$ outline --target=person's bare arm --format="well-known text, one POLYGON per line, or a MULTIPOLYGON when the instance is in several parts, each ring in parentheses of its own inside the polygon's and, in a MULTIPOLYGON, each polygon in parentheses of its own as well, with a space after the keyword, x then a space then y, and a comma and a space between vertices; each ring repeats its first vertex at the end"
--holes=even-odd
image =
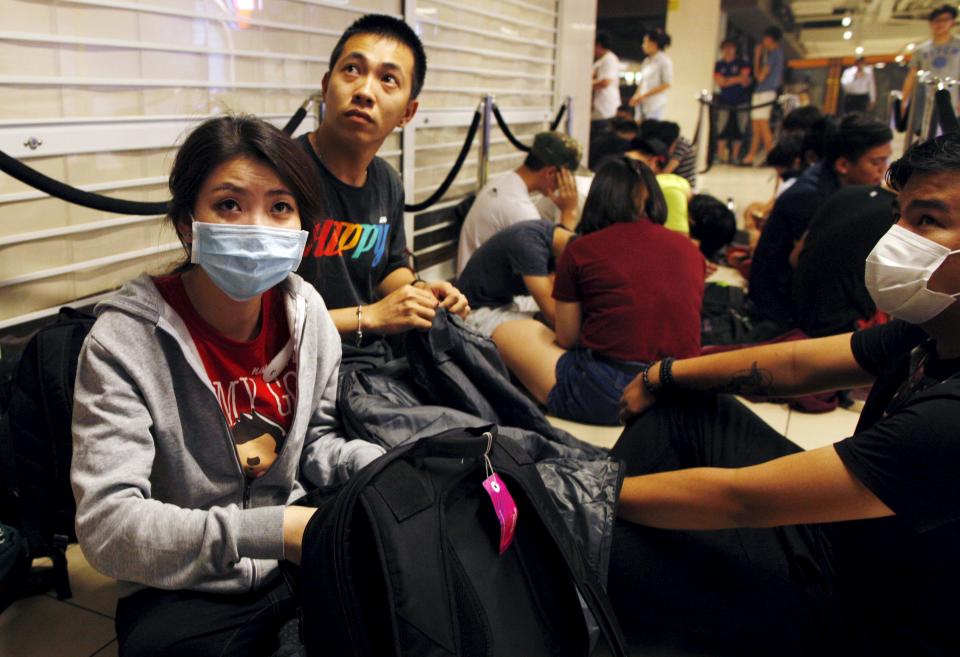
POLYGON ((604 88, 611 85, 614 81, 606 77, 601 79, 594 79, 592 82, 592 88, 595 90, 604 88))
POLYGON ((284 559, 295 564, 300 564, 302 553, 302 542, 307 523, 318 509, 314 508, 293 505, 285 507, 283 518, 284 559))
MULTIPOLYGON (((420 285, 414 286, 415 278, 413 272, 406 268, 400 268, 387 275, 377 287, 377 291, 382 297, 379 301, 363 306, 360 318, 363 331, 387 335, 402 332, 413 328, 422 329, 430 329, 439 303, 435 295, 429 290, 420 285)), ((329 310, 334 323, 342 337, 349 337, 355 335, 358 328, 357 306, 329 310)))
POLYGON ((557 344, 566 349, 572 349, 577 345, 579 338, 582 318, 581 315, 581 304, 578 302, 573 302, 555 301, 556 311, 555 328, 557 344))
POLYGON ((545 276, 523 276, 523 281, 528 291, 536 302, 548 324, 552 329, 555 325, 556 317, 556 302, 552 296, 554 281, 553 275, 545 276))
POLYGON ((755 59, 754 63, 755 77, 758 82, 761 82, 769 75, 770 71, 769 66, 765 66, 763 63, 762 50, 762 46, 758 45, 755 50, 755 59))
POLYGON ((714 73, 714 79, 716 86, 722 89, 728 86, 732 83, 728 82, 731 78, 724 76, 719 73, 714 73))
POLYGON ((849 472, 832 445, 814 450, 786 456, 758 465, 741 468, 695 468, 628 478, 624 482, 619 501, 619 516, 629 521, 661 528, 699 530, 739 527, 768 527, 793 524, 829 522, 890 516, 894 512, 849 472))
MULTIPOLYGON (((726 392, 740 394, 790 396, 869 385, 874 378, 857 363, 850 344, 852 333, 841 335, 766 345, 675 361, 672 368, 675 390, 726 392)), ((626 388, 621 399, 621 418, 626 419, 648 408, 655 400, 643 386, 642 378, 638 375, 626 388)), ((655 388, 660 385, 661 362, 653 365, 648 373, 648 379, 655 388)))

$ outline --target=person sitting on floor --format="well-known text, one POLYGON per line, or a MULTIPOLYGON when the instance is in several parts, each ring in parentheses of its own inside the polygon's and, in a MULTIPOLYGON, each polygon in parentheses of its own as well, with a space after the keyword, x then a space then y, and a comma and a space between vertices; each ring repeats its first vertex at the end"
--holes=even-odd
POLYGON ((876 307, 867 290, 863 263, 866 257, 891 226, 896 195, 882 188, 871 186, 853 186, 843 188, 830 197, 811 222, 810 226, 790 257, 794 268, 794 308, 799 327, 809 336, 818 337, 847 332, 876 317, 876 307))
POLYGON ((665 226, 669 229, 685 235, 689 234, 688 203, 692 195, 692 189, 688 181, 679 175, 671 173, 663 173, 663 168, 669 157, 669 149, 665 143, 656 138, 648 138, 638 137, 631 143, 631 150, 624 154, 630 158, 644 162, 656 175, 656 180, 665 200, 667 207, 667 216, 665 226))
POLYGON ((462 292, 472 300, 473 311, 465 322, 474 329, 489 336, 497 326, 508 320, 533 318, 539 310, 548 326, 554 327, 555 318, 555 303, 552 295, 556 265, 574 233, 550 221, 544 219, 517 223, 498 232, 475 252, 457 283, 462 292), (523 297, 516 304, 514 297, 523 297))
POLYGON ((468 299, 446 280, 423 281, 410 267, 404 223, 404 188, 396 171, 377 154, 386 139, 413 120, 419 107, 418 96, 426 79, 427 63, 422 42, 407 22, 390 15, 368 14, 357 19, 342 33, 332 51, 321 83, 325 110, 323 120, 317 129, 296 139, 317 171, 325 216, 313 227, 298 273, 321 293, 342 339, 344 361, 383 362, 393 356, 386 337, 429 328, 439 307, 465 318, 469 311, 468 299))
POLYGON ((673 173, 685 179, 690 185, 691 189, 696 189, 697 179, 696 150, 693 145, 680 134, 680 126, 676 122, 668 121, 647 120, 640 127, 640 136, 647 139, 654 138, 667 145, 668 157, 660 172, 665 174, 673 173))
POLYGON ((605 158, 612 156, 619 156, 629 150, 631 141, 637 136, 638 128, 636 122, 631 119, 619 119, 615 118, 612 123, 612 130, 606 133, 600 134, 591 141, 589 152, 588 166, 591 171, 595 171, 605 158))
POLYGON ((960 654, 960 635, 956 630, 956 592, 960 586, 960 440, 956 439, 960 410, 960 139, 953 133, 914 146, 891 167, 886 180, 899 194, 898 217, 866 259, 866 284, 877 307, 898 320, 855 333, 744 349, 705 357, 654 364, 627 387, 622 401, 624 418, 631 420, 611 454, 627 462, 627 476, 618 501, 621 521, 614 534, 609 591, 622 625, 640 643, 656 642, 687 654, 888 656, 960 654), (854 435, 832 445, 804 452, 729 396, 714 392, 790 395, 873 384, 854 435))
POLYGON ((617 424, 617 398, 642 364, 666 355, 697 355, 700 350, 700 315, 704 286, 705 261, 691 240, 664 227, 667 207, 652 171, 641 162, 623 157, 609 160, 598 170, 585 205, 578 238, 569 244, 558 263, 553 297, 556 301, 556 331, 532 319, 503 322, 492 334, 506 365, 551 414, 572 420, 598 424, 617 424))
POLYGON ((550 198, 561 211, 560 223, 570 230, 575 230, 579 209, 576 183, 572 172, 578 168, 582 155, 581 146, 570 137, 557 131, 545 131, 536 135, 530 152, 520 167, 495 178, 480 190, 465 219, 460 233, 457 258, 458 276, 462 274, 474 252, 497 232, 516 222, 538 219, 542 215, 529 196, 536 191, 550 198))
POLYGON ((701 252, 708 262, 719 262, 722 256, 722 251, 734 239, 736 232, 736 220, 732 211, 721 200, 706 194, 698 194, 693 197, 688 205, 691 238, 697 242, 701 252))
POLYGON ((881 183, 891 151, 892 132, 886 125, 856 114, 844 116, 834 133, 824 140, 826 151, 824 159, 807 169, 790 188, 777 199, 760 235, 750 268, 749 297, 752 306, 751 313, 757 327, 753 342, 768 339, 795 327, 792 294, 793 269, 790 265, 789 257, 797 241, 802 237, 815 213, 841 185, 875 185, 881 183))
POLYGON ((97 319, 85 341, 79 358, 74 396, 71 481, 77 504, 76 531, 83 554, 98 571, 121 581, 115 621, 120 656, 163 655, 267 655, 277 648, 280 627, 297 615, 296 594, 279 566, 283 560, 298 563, 305 526, 316 509, 289 504, 309 487, 339 484, 385 451, 361 440, 346 441, 339 432, 336 397, 341 350, 340 338, 320 293, 293 272, 301 260, 310 228, 323 216, 315 171, 299 146, 278 128, 252 117, 212 118, 191 132, 177 154, 170 177, 169 222, 183 244, 189 261, 167 276, 137 278, 97 306, 97 319))

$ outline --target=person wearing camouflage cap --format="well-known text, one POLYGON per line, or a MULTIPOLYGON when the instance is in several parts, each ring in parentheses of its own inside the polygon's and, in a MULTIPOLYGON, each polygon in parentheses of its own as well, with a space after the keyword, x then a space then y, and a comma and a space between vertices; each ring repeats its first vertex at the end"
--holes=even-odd
POLYGON ((539 219, 541 215, 529 195, 538 192, 552 201, 560 211, 559 223, 570 230, 575 230, 579 212, 578 195, 573 173, 579 166, 582 155, 582 147, 575 139, 558 131, 543 131, 535 136, 531 149, 523 163, 516 169, 495 177, 479 192, 464 222, 459 241, 457 265, 458 276, 462 273, 469 259, 478 248, 500 230, 518 222, 539 219))

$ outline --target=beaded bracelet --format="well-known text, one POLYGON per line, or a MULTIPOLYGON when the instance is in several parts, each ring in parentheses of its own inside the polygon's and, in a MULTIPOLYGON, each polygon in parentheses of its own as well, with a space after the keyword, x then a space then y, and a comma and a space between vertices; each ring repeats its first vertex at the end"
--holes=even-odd
POLYGON ((666 390, 671 389, 674 385, 674 379, 672 373, 672 366, 675 359, 671 357, 667 357, 661 360, 660 375, 660 390, 666 390))
POLYGON ((363 339, 362 320, 362 305, 358 305, 356 312, 357 318, 356 341, 356 346, 360 347, 363 339))
POLYGON ((643 367, 641 371, 642 383, 646 392, 651 396, 656 396, 657 388, 650 382, 649 377, 649 371, 653 364, 650 364, 643 367))

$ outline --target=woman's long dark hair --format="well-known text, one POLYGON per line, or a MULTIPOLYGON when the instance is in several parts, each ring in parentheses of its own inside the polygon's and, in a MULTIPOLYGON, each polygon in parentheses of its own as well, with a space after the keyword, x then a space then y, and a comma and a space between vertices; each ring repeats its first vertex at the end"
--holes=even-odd
POLYGON ((625 157, 612 157, 600 166, 592 182, 577 230, 579 234, 586 235, 616 223, 629 223, 645 219, 662 226, 667 220, 667 205, 653 172, 645 163, 625 157), (639 207, 635 200, 638 190, 642 200, 639 207))
POLYGON ((321 185, 316 168, 302 148, 281 130, 262 120, 250 115, 228 115, 207 120, 191 132, 178 151, 169 178, 169 188, 172 195, 168 215, 189 257, 190 245, 184 241, 180 228, 190 223, 200 190, 208 177, 219 165, 239 157, 246 157, 269 166, 289 189, 296 201, 302 227, 309 231, 321 219, 322 201, 319 191, 321 185))

